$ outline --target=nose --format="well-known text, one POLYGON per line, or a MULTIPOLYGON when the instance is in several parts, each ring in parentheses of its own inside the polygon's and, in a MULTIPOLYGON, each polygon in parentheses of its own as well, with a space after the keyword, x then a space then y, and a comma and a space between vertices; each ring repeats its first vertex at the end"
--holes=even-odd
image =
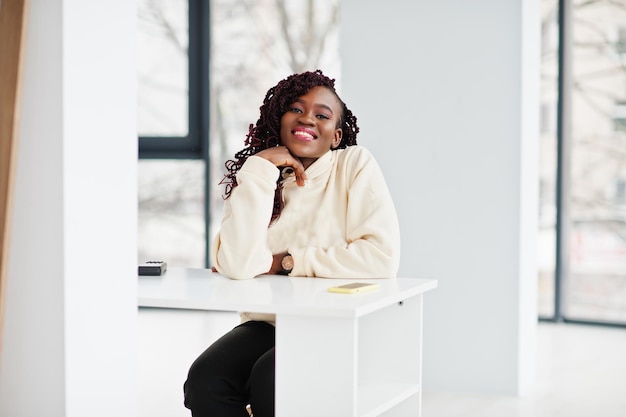
POLYGON ((303 112, 299 114, 298 121, 300 123, 309 125, 313 125, 315 120, 314 115, 312 111, 303 111, 303 112))

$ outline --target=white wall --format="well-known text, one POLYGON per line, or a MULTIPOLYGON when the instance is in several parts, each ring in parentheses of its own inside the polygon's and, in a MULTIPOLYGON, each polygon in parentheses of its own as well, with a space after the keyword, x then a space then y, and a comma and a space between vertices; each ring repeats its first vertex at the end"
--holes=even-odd
POLYGON ((17 167, 2 357, 0 372, 0 415, 14 417, 55 416, 136 416, 136 176, 137 154, 136 123, 136 81, 134 40, 136 31, 135 2, 124 0, 31 0, 17 167))
POLYGON ((538 128, 539 26, 538 0, 499 1, 495 0, 459 1, 341 0, 342 96, 358 117, 362 129, 360 143, 371 149, 381 164, 397 206, 402 229, 402 255, 400 275, 439 279, 439 288, 425 297, 424 389, 523 394, 532 384, 534 365, 534 340, 536 285, 535 250, 538 128))

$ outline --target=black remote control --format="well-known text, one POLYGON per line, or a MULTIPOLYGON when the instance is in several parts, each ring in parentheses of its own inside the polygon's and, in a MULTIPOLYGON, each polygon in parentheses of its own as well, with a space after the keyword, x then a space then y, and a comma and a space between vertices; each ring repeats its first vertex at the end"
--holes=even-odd
POLYGON ((166 262, 162 261, 147 261, 144 263, 139 265, 138 270, 138 274, 141 275, 157 276, 161 275, 166 271, 167 267, 166 262))

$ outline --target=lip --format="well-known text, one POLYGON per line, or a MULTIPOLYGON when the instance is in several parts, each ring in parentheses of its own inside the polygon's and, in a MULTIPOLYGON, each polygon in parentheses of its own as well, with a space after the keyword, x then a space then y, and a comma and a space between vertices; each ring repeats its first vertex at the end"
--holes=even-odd
POLYGON ((306 142, 310 142, 316 139, 317 139, 317 135, 315 134, 313 130, 305 128, 299 127, 292 130, 292 133, 296 139, 306 142))

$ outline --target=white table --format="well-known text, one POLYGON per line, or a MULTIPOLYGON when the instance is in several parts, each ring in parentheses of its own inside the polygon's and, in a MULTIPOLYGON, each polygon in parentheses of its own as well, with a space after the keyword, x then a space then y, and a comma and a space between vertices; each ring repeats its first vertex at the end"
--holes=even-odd
POLYGON ((276 314, 276 417, 283 417, 357 417, 383 416, 390 417, 419 416, 421 411, 422 311, 423 293, 438 286, 435 280, 405 278, 372 280, 381 284, 377 291, 355 294, 328 293, 328 287, 361 280, 329 279, 276 276, 265 276, 246 281, 231 280, 205 269, 170 268, 163 276, 143 276, 139 278, 139 306, 217 311, 243 311, 276 314))

